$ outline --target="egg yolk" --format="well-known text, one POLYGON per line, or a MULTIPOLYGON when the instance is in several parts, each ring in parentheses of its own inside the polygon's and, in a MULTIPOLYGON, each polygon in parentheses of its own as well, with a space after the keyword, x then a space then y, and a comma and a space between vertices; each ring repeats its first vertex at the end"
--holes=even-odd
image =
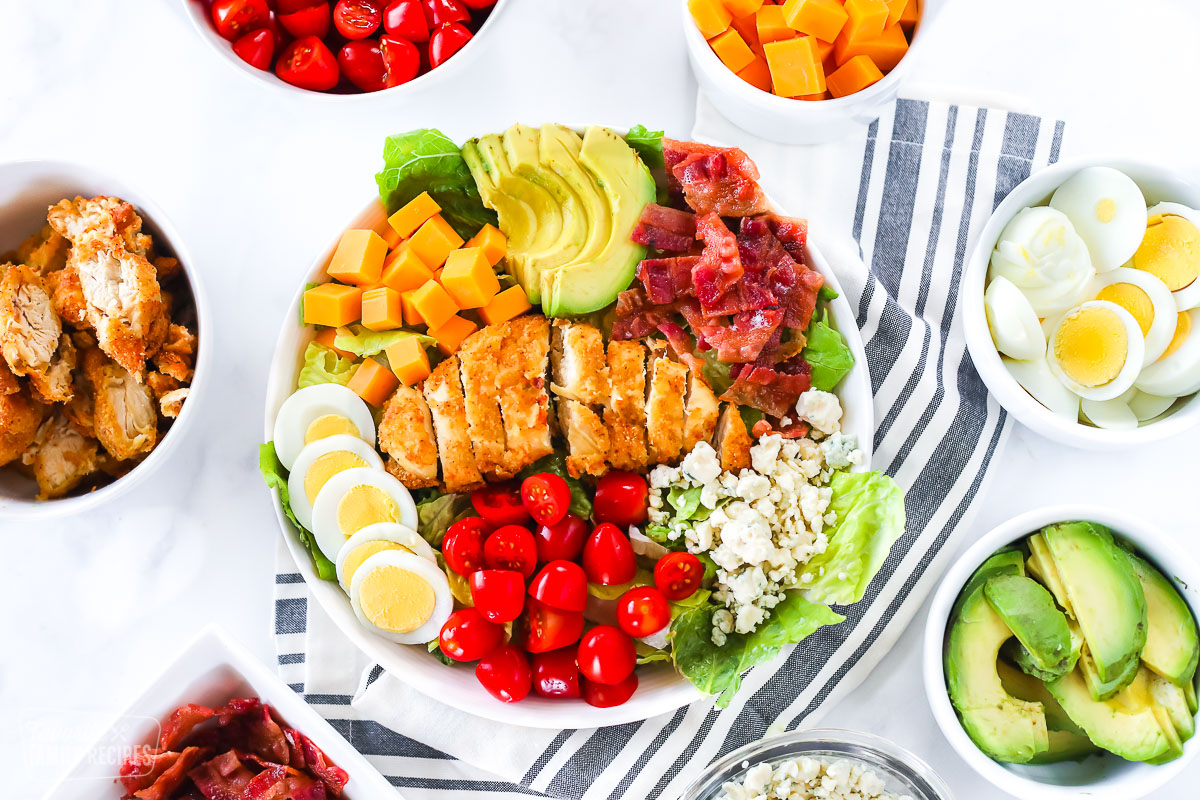
POLYGON ((434 589, 424 578, 412 571, 389 565, 377 567, 364 577, 360 584, 358 600, 364 616, 374 625, 383 630, 399 633, 405 633, 416 629, 429 620, 435 608, 436 597, 434 589))
POLYGON ((1115 218, 1116 210, 1116 203, 1112 198, 1106 197, 1101 199, 1096 203, 1095 210, 1095 215, 1098 221, 1102 223, 1109 223, 1115 218))
POLYGON ((1200 275, 1200 230, 1188 220, 1176 215, 1167 214, 1150 217, 1145 235, 1132 260, 1132 266, 1151 273, 1163 280, 1171 291, 1178 291, 1193 283, 1200 275))
POLYGON ((388 493, 378 487, 370 485, 356 485, 347 490, 339 502, 337 512, 338 523, 343 534, 348 537, 370 524, 381 522, 399 522, 399 517, 396 503, 388 493))
POLYGON ((312 421, 306 430, 305 439, 306 444, 331 436, 341 434, 346 434, 361 438, 358 427, 347 417, 335 414, 327 414, 319 417, 312 421))
POLYGON ((1128 340, 1124 325, 1119 317, 1110 310, 1099 307, 1087 307, 1076 311, 1064 319, 1055 334, 1053 346, 1058 364, 1070 379, 1086 388, 1107 385, 1119 375, 1126 359, 1128 340))
POLYGON ((1096 299, 1111 302, 1124 308, 1135 318, 1144 336, 1148 333, 1154 319, 1154 310, 1152 301, 1143 289, 1133 284, 1125 283, 1115 283, 1106 287, 1099 292, 1096 299))
POLYGON ((407 548, 394 542, 383 540, 377 540, 364 543, 347 554, 342 565, 344 584, 350 585, 357 570, 366 560, 377 553, 385 551, 394 551, 412 552, 407 548))
POLYGON ((1165 358, 1178 350, 1188 338, 1191 332, 1192 324, 1191 315, 1187 312, 1179 312, 1177 320, 1177 325, 1175 333, 1167 348, 1164 352, 1161 358, 1165 358))
POLYGON ((368 463, 359 456, 349 451, 333 451, 316 458, 304 476, 304 487, 307 498, 310 504, 314 501, 320 490, 333 475, 348 469, 366 467, 368 463))

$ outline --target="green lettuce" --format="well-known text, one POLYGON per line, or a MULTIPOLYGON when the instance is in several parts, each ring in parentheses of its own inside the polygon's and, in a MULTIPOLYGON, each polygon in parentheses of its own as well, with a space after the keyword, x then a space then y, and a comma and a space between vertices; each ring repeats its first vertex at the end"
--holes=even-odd
POLYGON ((325 383, 335 383, 346 385, 354 372, 355 362, 351 359, 339 357, 335 351, 314 341, 309 343, 304 353, 302 366, 297 381, 297 389, 325 383))
POLYGON ((807 341, 802 352, 803 357, 812 367, 812 388, 830 392, 851 369, 854 363, 853 355, 839 332, 828 324, 828 310, 819 317, 814 318, 807 332, 807 341))
POLYGON ((427 348, 435 344, 435 340, 427 335, 403 330, 372 331, 359 324, 352 324, 336 330, 334 344, 339 349, 350 352, 360 357, 376 355, 397 342, 414 336, 418 337, 422 346, 427 348))
POLYGON ((840 296, 838 292, 832 288, 829 284, 823 284, 818 293, 818 299, 821 301, 828 302, 840 296))
POLYGON ((302 542, 311 555, 318 575, 324 580, 336 580, 336 567, 321 551, 317 545, 312 533, 301 526, 291 509, 287 473, 277 455, 273 442, 259 445, 259 468, 264 480, 268 487, 277 491, 283 509, 286 515, 296 529, 302 542))
POLYGON ((460 147, 437 129, 419 129, 388 137, 385 141, 383 170, 375 176, 380 196, 390 214, 424 192, 428 192, 441 208, 441 216, 464 238, 469 238, 486 224, 496 224, 496 214, 484 206, 476 184, 460 152, 460 147))
POLYGON ((885 560, 893 544, 904 531, 906 518, 903 492, 891 478, 879 472, 850 473, 837 471, 831 479, 832 498, 829 510, 836 514, 837 523, 826 530, 829 544, 825 552, 814 557, 802 567, 803 572, 813 575, 813 581, 802 586, 805 597, 812 602, 846 605, 862 599, 870 582, 885 560))
POLYGON ((436 492, 417 503, 418 521, 418 531, 424 539, 434 547, 439 549, 449 526, 469 516, 473 516, 475 512, 467 494, 458 494, 436 492))
POLYGON ((566 482, 570 491, 571 502, 568 509, 570 513, 574 514, 584 520, 590 520, 592 513, 592 502, 586 489, 581 481, 570 476, 566 468, 565 456, 559 452, 553 452, 520 471, 517 476, 518 481, 530 476, 541 473, 551 473, 563 478, 566 482))
POLYGON ((638 154, 645 165, 652 170, 665 167, 662 143, 664 131, 650 131, 643 125, 635 125, 626 135, 625 140, 638 154))

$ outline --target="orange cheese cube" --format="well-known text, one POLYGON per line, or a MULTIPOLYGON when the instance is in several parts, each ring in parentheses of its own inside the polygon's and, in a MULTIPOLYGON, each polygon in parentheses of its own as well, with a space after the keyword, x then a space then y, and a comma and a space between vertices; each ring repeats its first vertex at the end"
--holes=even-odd
POLYGON ((732 14, 720 0, 688 0, 688 8, 700 32, 706 39, 710 39, 725 30, 729 25, 732 19, 732 14))
POLYGON ((403 319, 399 292, 386 286, 365 291, 362 296, 362 312, 361 321, 363 326, 374 331, 380 331, 396 329, 403 325, 403 319))
POLYGON ((760 44, 764 46, 768 43, 793 38, 797 33, 786 25, 782 6, 770 5, 764 5, 756 13, 756 22, 757 34, 760 44))
POLYGON ((919 18, 918 0, 907 0, 899 18, 899 24, 910 34, 917 23, 919 18))
POLYGON ((763 5, 765 0, 723 0, 725 6, 735 18, 753 15, 763 5))
POLYGON ((504 290, 497 294, 489 304, 479 309, 480 317, 488 324, 494 324, 512 319, 519 316, 532 307, 521 285, 517 285, 504 290))
POLYGON ((894 25, 885 29, 878 37, 858 37, 851 39, 839 39, 834 45, 834 60, 839 67, 858 55, 867 55, 882 72, 886 73, 895 67, 908 50, 908 42, 900 25, 894 25))
POLYGON ((454 315, 442 325, 428 330, 428 335, 435 339, 439 350, 446 355, 451 355, 457 351, 465 338, 477 330, 479 325, 458 315, 454 315))
POLYGON ((411 386, 425 379, 430 373, 430 366, 427 354, 418 337, 412 336, 398 340, 384 349, 392 371, 400 381, 407 386, 411 386))
POLYGON ((825 92, 813 94, 797 96, 791 99, 806 101, 816 101, 830 99, 832 96, 829 91, 825 91, 825 92))
POLYGON ((752 62, 736 74, 743 80, 761 90, 767 92, 772 92, 771 74, 765 60, 756 56, 752 62))
POLYGON ((369 286, 378 282, 381 274, 383 262, 387 252, 387 245, 383 238, 372 230, 355 229, 344 231, 326 272, 331 278, 346 283, 362 286, 369 286))
POLYGON ((384 240, 389 250, 393 250, 402 244, 403 238, 389 225, 384 225, 382 231, 376 231, 384 240))
POLYGON ((505 235, 493 225, 487 224, 473 237, 466 243, 465 247, 477 247, 482 249, 488 260, 489 266, 495 266, 505 256, 507 249, 507 241, 505 235))
POLYGON ((814 37, 806 36, 787 40, 773 42, 763 45, 775 93, 781 96, 793 97, 801 95, 822 93, 825 89, 825 78, 814 37))
POLYGON ((363 290, 359 287, 333 283, 325 283, 308 290, 303 294, 303 313, 304 323, 334 327, 345 325, 358 320, 361 316, 361 301, 363 290))
POLYGON ((441 285, 434 280, 429 280, 419 288, 413 291, 411 303, 422 320, 430 329, 440 327, 459 311, 459 307, 441 285))
POLYGON ((368 404, 375 407, 382 406, 398 385, 399 381, 395 374, 372 358, 366 358, 354 373, 346 385, 357 394, 368 404))
POLYGON ((388 224, 400 237, 405 238, 410 236, 429 219, 440 212, 441 208, 426 191, 422 193, 391 215, 388 219, 388 224))
POLYGON ((888 16, 885 23, 885 27, 895 24, 899 21, 906 4, 906 0, 884 0, 888 8, 888 16))
POLYGON ((424 223, 408 241, 408 248, 431 269, 437 269, 443 264, 450 252, 462 246, 464 241, 440 215, 435 215, 424 223))
POLYGON ((448 292, 460 309, 478 308, 488 304, 500 290, 499 281, 482 249, 474 246, 453 251, 448 258, 439 280, 444 289, 448 292))
POLYGON ((710 40, 710 44, 713 50, 725 65, 732 71, 736 73, 751 63, 755 57, 752 51, 736 30, 729 29, 710 40))
POLYGON ((883 73, 868 55, 859 55, 850 59, 830 75, 827 80, 829 91, 833 97, 842 97, 859 91, 875 83, 883 77, 883 73))
POLYGON ((424 324, 424 320, 416 306, 413 298, 417 290, 406 291, 401 293, 401 301, 402 311, 406 324, 411 326, 424 324))
POLYGON ((341 349, 336 346, 337 329, 333 328, 322 328, 315 337, 313 341, 332 350, 341 358, 356 358, 355 354, 341 349))
POLYGON ((849 18, 841 33, 850 39, 875 37, 882 33, 888 18, 888 7, 884 0, 845 0, 845 10, 849 18))
POLYGON ((848 19, 848 13, 838 0, 789 0, 782 6, 785 23, 792 29, 828 42, 834 41, 848 19))
POLYGON ((740 17, 735 16, 731 24, 731 28, 737 32, 742 38, 745 43, 753 50, 760 48, 760 43, 758 35, 756 13, 753 13, 746 16, 740 17))
POLYGON ((433 278, 434 274, 424 262, 414 254, 409 246, 402 246, 397 250, 392 252, 385 261, 381 281, 383 285, 402 293, 419 288, 427 281, 433 278))

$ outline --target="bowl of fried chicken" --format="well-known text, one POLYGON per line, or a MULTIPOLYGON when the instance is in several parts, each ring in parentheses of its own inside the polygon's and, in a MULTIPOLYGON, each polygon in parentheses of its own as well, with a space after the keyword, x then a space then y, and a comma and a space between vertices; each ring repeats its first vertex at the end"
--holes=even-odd
POLYGON ((161 210, 124 182, 80 165, 46 161, 21 161, 0 165, 0 519, 31 518, 79 512, 126 490, 168 459, 194 414, 189 398, 203 376, 208 348, 200 346, 199 335, 208 329, 204 296, 179 237, 161 210))

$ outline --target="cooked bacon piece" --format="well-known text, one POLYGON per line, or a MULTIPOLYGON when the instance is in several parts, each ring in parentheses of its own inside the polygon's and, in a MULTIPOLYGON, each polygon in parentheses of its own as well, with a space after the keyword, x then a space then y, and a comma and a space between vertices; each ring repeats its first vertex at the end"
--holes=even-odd
POLYGON ((723 296, 737 285, 744 272, 739 255, 737 238, 726 226, 718 214, 710 213, 697 218, 697 233, 704 241, 704 248, 692 272, 693 289, 705 314, 726 313, 715 309, 723 296))
POLYGON ((12 394, 0 394, 0 467, 19 459, 29 446, 34 442, 45 412, 45 407, 33 400, 26 389, 12 394))
POLYGON ((700 260, 700 256, 680 256, 666 259, 646 259, 640 262, 636 274, 645 287, 646 294, 654 304, 667 304, 685 296, 694 296, 692 277, 693 271, 700 260))
POLYGON ((741 363, 755 361, 779 330, 785 315, 782 310, 774 309, 740 312, 734 315, 732 324, 721 326, 708 326, 704 332, 705 343, 717 349, 718 360, 728 363, 741 363))
POLYGON ((805 250, 808 232, 808 223, 806 219, 782 216, 772 213, 766 213, 761 217, 792 258, 798 263, 804 264, 807 260, 805 250))
POLYGON ((646 205, 631 236, 633 241, 661 251, 674 252, 688 252, 695 243, 696 223, 695 214, 651 203, 646 205))
POLYGON ((673 322, 659 324, 658 329, 667 339, 677 359, 694 372, 702 372, 704 365, 704 361, 695 355, 695 344, 690 336, 685 332, 681 326, 673 322))
POLYGON ((179 760, 181 753, 172 751, 159 752, 154 748, 142 747, 134 750, 133 754, 121 765, 119 772, 119 780, 126 790, 128 797, 132 797, 137 792, 153 785, 157 779, 179 760))
POLYGON ((348 773, 328 761, 324 753, 305 735, 294 729, 287 729, 285 733, 291 745, 299 744, 300 763, 296 763, 296 751, 294 747, 291 766, 300 769, 306 769, 323 782, 335 797, 339 796, 349 779, 348 773))
POLYGON ((205 798, 240 798, 255 775, 242 761, 233 750, 221 754, 201 764, 190 771, 188 775, 196 787, 205 798))
POLYGON ((185 748, 169 766, 157 776, 151 784, 133 792, 130 796, 139 800, 170 800, 189 778, 188 774, 198 763, 207 758, 211 751, 203 747, 192 746, 185 748))
POLYGON ((722 216, 742 217, 765 212, 768 208, 765 198, 757 182, 759 174, 753 162, 742 150, 735 148, 721 148, 695 142, 678 141, 664 138, 662 142, 667 171, 681 189, 688 205, 698 214, 718 213, 722 216))
POLYGON ((618 294, 612 333, 612 340, 625 340, 642 338, 651 334, 662 324, 672 321, 675 312, 671 306, 658 306, 652 303, 644 290, 636 286, 618 294))
POLYGON ((800 357, 796 357, 773 367, 755 364, 735 365, 730 371, 735 381, 720 398, 725 401, 757 408, 774 417, 784 417, 792 410, 798 397, 811 387, 811 367, 800 357))

